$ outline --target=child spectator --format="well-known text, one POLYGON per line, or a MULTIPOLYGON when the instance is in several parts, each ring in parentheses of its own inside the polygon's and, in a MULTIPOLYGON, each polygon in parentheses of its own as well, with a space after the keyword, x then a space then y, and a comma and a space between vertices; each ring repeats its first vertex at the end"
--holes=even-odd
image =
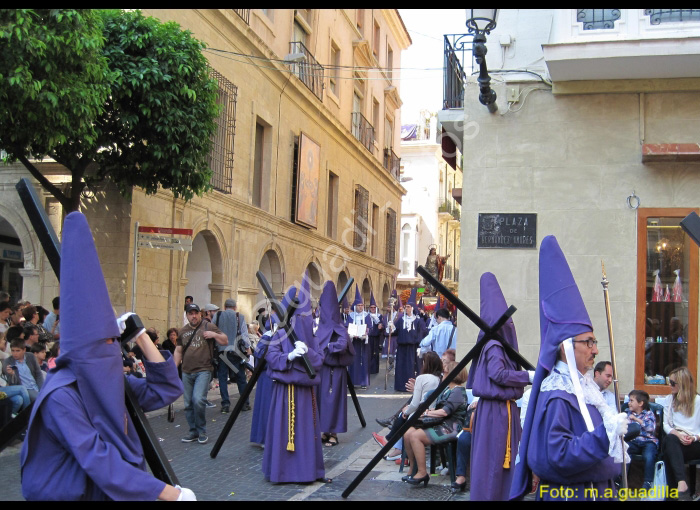
POLYGON ((47 365, 48 365, 49 370, 55 368, 56 364, 56 359, 60 353, 60 341, 54 341, 49 348, 47 365))
POLYGON ((47 352, 45 344, 39 343, 35 343, 30 347, 30 352, 34 354, 37 361, 42 371, 46 373, 49 369, 48 364, 46 361, 47 356, 47 352))
POLYGON ((637 437, 628 442, 629 447, 628 454, 639 454, 643 455, 645 464, 644 473, 644 480, 643 489, 650 489, 652 485, 654 477, 654 472, 658 446, 658 439, 655 435, 656 422, 654 413, 650 410, 648 393, 640 390, 632 390, 629 394, 629 406, 627 413, 630 421, 638 423, 641 427, 641 432, 637 437))

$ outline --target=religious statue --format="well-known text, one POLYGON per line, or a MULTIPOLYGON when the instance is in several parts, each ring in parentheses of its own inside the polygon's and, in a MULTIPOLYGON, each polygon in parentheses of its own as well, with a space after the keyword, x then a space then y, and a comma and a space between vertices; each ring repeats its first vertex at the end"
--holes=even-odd
MULTIPOLYGON (((436 247, 435 245, 431 245, 428 257, 427 257, 425 265, 426 270, 435 278, 442 283, 445 264, 450 255, 444 256, 437 255, 436 247)), ((436 296, 437 290, 424 279, 427 294, 431 296, 436 296)))

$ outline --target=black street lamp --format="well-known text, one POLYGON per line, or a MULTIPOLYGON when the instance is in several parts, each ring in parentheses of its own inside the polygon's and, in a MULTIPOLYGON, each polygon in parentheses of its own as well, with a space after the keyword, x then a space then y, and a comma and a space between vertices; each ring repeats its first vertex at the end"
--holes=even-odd
POLYGON ((480 70, 478 80, 480 91, 479 99, 482 104, 486 106, 490 113, 495 113, 498 108, 496 102, 497 97, 495 91, 490 88, 490 81, 491 81, 486 64, 485 57, 487 51, 486 44, 486 35, 496 27, 496 22, 498 13, 498 9, 467 9, 467 18, 466 25, 470 34, 474 34, 473 39, 473 52, 476 62, 479 66, 480 70))

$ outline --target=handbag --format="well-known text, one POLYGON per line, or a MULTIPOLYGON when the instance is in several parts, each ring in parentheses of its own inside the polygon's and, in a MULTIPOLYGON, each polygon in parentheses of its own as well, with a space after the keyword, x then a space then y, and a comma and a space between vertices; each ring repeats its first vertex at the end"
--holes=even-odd
POLYGON ((645 500, 650 501, 661 501, 665 500, 667 489, 668 491, 665 469, 665 465, 663 461, 658 461, 655 465, 655 470, 653 483, 652 487, 648 491, 645 500))
POLYGON ((418 428, 424 429, 431 428, 441 423, 445 420, 445 417, 421 416, 417 421, 414 426, 418 428))

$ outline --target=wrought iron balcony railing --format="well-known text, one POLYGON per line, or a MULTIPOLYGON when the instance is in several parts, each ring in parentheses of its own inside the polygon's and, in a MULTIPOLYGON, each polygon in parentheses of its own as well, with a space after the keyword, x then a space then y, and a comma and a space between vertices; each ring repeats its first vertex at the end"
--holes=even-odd
POLYGON ((400 164, 401 158, 398 157, 391 148, 385 148, 384 151, 384 166, 395 179, 400 180, 400 164))
POLYGON ((244 20, 246 24, 249 24, 250 14, 251 9, 233 9, 234 12, 239 15, 240 18, 244 20))
POLYGON ((358 139, 363 146, 371 153, 373 153, 373 147, 375 136, 373 127, 365 117, 359 112, 352 112, 352 132, 356 139, 358 139))
POLYGON ((291 69, 299 78, 318 98, 322 100, 324 76, 324 67, 318 62, 307 48, 299 41, 290 42, 290 54, 298 54, 300 53, 304 55, 304 59, 300 61, 290 64, 291 69))
POLYGON ((469 67, 473 69, 471 55, 473 35, 469 34, 448 34, 444 36, 444 51, 443 104, 443 109, 459 108, 463 108, 464 104, 464 85, 466 78, 465 69, 465 53, 469 51, 469 67))

